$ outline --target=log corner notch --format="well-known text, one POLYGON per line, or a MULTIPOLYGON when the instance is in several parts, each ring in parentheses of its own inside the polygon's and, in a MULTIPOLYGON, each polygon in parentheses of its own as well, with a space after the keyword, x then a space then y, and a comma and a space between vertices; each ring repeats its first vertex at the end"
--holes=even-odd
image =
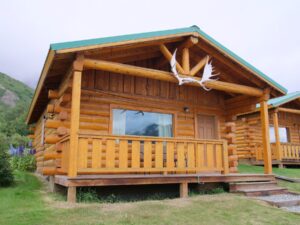
POLYGON ((269 128, 269 124, 268 105, 268 101, 270 97, 270 89, 265 89, 264 92, 263 96, 260 99, 260 112, 261 116, 262 136, 263 153, 264 157, 264 170, 265 174, 272 174, 272 163, 271 150, 270 143, 269 128))
POLYGON ((83 67, 84 57, 82 54, 78 55, 77 54, 77 59, 73 62, 72 71, 73 80, 72 81, 72 90, 71 105, 70 128, 70 141, 69 162, 73 163, 69 163, 68 170, 68 176, 71 177, 76 177, 77 175, 77 165, 78 143, 78 136, 80 112, 81 86, 82 75, 83 67))
POLYGON ((236 118, 232 118, 232 121, 226 122, 225 124, 226 134, 225 139, 227 140, 228 148, 227 146, 228 152, 229 171, 231 173, 237 173, 238 171, 238 157, 236 147, 236 139, 235 135, 236 131, 236 124, 235 122, 236 118))

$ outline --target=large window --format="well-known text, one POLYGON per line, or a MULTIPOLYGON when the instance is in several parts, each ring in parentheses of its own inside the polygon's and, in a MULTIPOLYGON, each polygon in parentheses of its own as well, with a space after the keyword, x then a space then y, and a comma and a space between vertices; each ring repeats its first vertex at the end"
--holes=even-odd
POLYGON ((137 111, 133 110, 117 109, 113 109, 113 135, 132 135, 145 136, 168 137, 173 137, 173 118, 172 114, 159 113, 153 112, 137 111))
MULTIPOLYGON (((280 141, 281 143, 285 143, 289 142, 289 129, 286 127, 279 127, 279 131, 280 141)), ((270 133, 270 141, 271 143, 275 143, 276 142, 275 131, 273 126, 272 125, 269 129, 270 133)))

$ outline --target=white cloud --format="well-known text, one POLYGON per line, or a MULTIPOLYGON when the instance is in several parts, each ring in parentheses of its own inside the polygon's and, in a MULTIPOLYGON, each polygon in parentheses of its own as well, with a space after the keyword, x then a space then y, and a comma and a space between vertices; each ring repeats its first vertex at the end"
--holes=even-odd
POLYGON ((299 90, 300 76, 298 72, 298 65, 300 61, 300 32, 299 28, 300 14, 300 1, 294 0, 265 0, 239 1, 235 0, 219 1, 215 0, 205 1, 161 1, 156 0, 148 1, 124 1, 118 0, 103 1, 89 0, 85 1, 71 0, 63 0, 41 1, 37 0, 19 1, 10 0, 1 3, 0 38, 0 71, 4 72, 33 86, 37 81, 47 53, 50 43, 124 34, 189 26, 196 24, 208 34, 274 79, 285 86, 291 91, 299 90))

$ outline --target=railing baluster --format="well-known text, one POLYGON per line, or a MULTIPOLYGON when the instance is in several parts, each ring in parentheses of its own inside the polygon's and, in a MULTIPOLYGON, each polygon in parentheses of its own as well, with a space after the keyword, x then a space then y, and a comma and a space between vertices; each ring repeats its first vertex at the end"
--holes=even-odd
POLYGON ((92 168, 100 168, 101 166, 101 155, 102 141, 97 139, 93 139, 92 144, 92 168))
POLYGON ((106 168, 114 168, 115 166, 115 140, 107 140, 106 147, 106 168))
POLYGON ((181 168, 179 169, 185 168, 185 156, 184 151, 185 143, 177 143, 177 161, 178 163, 177 168, 181 168))
POLYGON ((78 156, 78 168, 87 168, 87 160, 88 144, 88 140, 85 138, 79 138, 78 156))
POLYGON ((156 142, 155 145, 155 168, 163 168, 163 142, 156 142))
POLYGON ((140 168, 140 141, 132 141, 132 168, 140 168))
POLYGON ((128 141, 126 140, 121 140, 119 146, 120 146, 119 149, 119 168, 126 169, 128 166, 128 141))
POLYGON ((205 163, 204 159, 205 161, 204 147, 204 143, 197 143, 196 146, 197 144, 196 157, 196 166, 198 170, 200 170, 204 168, 205 163))
POLYGON ((187 157, 188 163, 188 168, 195 168, 195 143, 188 143, 187 157))
POLYGON ((174 143, 172 142, 167 142, 167 167, 168 171, 173 169, 175 167, 174 162, 174 152, 175 154, 174 147, 174 143))
POLYGON ((214 150, 213 146, 214 148, 213 144, 207 144, 206 149, 207 161, 207 165, 209 169, 211 169, 214 167, 214 163, 213 150, 214 150))
POLYGON ((223 169, 222 168, 222 146, 219 144, 214 145, 217 147, 215 147, 216 151, 216 168, 219 170, 223 169))
POLYGON ((151 168, 152 166, 152 145, 151 141, 145 141, 144 144, 144 168, 151 168))

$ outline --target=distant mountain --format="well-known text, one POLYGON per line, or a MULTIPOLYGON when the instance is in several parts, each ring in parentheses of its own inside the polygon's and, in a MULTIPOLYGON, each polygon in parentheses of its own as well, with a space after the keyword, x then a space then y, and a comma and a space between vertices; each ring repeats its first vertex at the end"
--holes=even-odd
POLYGON ((21 82, 12 78, 9 76, 0 72, 0 133, 5 133, 8 137, 16 133, 22 135, 26 135, 27 131, 26 126, 24 122, 26 117, 29 105, 33 96, 33 89, 21 82))
POLYGON ((29 87, 25 84, 17 80, 16 80, 5 74, 0 72, 0 104, 12 107, 16 106, 17 103, 21 101, 24 102, 30 102, 33 96, 33 89, 29 87))

